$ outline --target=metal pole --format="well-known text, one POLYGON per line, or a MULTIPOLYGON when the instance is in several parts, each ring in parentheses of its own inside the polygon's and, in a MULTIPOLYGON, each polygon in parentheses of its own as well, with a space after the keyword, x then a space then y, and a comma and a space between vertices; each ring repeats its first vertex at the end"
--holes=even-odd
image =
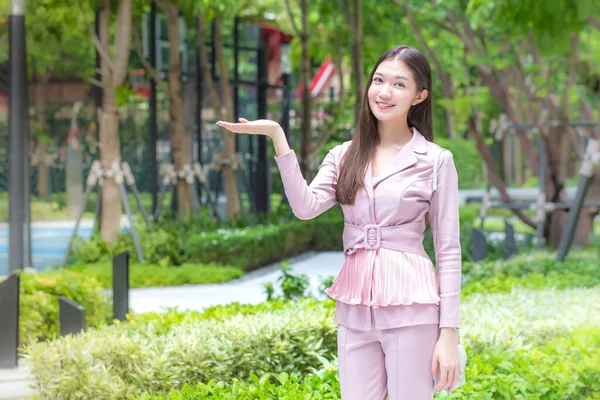
POLYGON ((557 260, 563 261, 567 255, 571 246, 581 211, 582 205, 586 196, 589 186, 594 175, 595 164, 600 163, 600 140, 589 138, 585 155, 580 170, 580 177, 577 191, 568 215, 566 226, 561 237, 558 250, 557 260))
MULTIPOLYGON (((24 182, 23 186, 24 190, 24 217, 26 233, 25 246, 26 256, 24 262, 25 267, 33 267, 32 256, 31 221, 31 201, 30 197, 31 191, 30 166, 30 155, 29 146, 30 138, 28 110, 29 99, 28 96, 29 92, 26 88, 23 92, 25 98, 24 102, 25 106, 24 111, 24 119, 25 123, 23 131, 24 153, 24 182)), ((23 53, 27 55, 26 39, 23 44, 24 48, 23 53)), ((25 64, 24 71, 26 71, 27 67, 25 64)))
MULTIPOLYGON (((239 111, 239 44, 239 27, 240 19, 236 16, 234 19, 233 44, 234 60, 234 71, 233 94, 233 102, 234 118, 234 122, 237 122, 240 116, 239 111)), ((241 136, 236 134, 235 138, 236 144, 236 151, 239 151, 240 141, 241 136)))
MULTIPOLYGON (((102 208, 102 186, 97 185, 97 197, 93 232, 101 232, 102 208)), ((94 99, 97 110, 103 108, 103 88, 96 86, 94 90, 94 99)), ((101 57, 97 49, 95 49, 95 64, 96 72, 95 77, 97 81, 102 81, 102 76, 100 71, 102 62, 101 57)), ((96 141, 97 145, 96 150, 96 160, 101 160, 100 144, 100 121, 96 120, 96 141)), ((98 38, 100 35, 100 19, 102 8, 98 8, 95 12, 95 32, 98 38)))
POLYGON ((27 73, 25 43, 25 29, 24 0, 11 0, 11 13, 9 17, 9 50, 10 80, 9 103, 9 146, 10 150, 9 191, 9 274, 24 268, 24 223, 25 219, 23 183, 25 179, 24 162, 25 148, 24 148, 27 125, 27 73))
MULTIPOLYGON (((291 63, 290 54, 291 46, 288 40, 281 43, 281 55, 282 83, 283 87, 282 92, 282 105, 281 126, 284 132, 286 138, 289 144, 290 128, 290 120, 291 96, 290 78, 291 72, 291 63)), ((287 204, 287 199, 284 192, 282 194, 282 199, 280 205, 287 204)))
POLYGON ((538 176, 539 182, 539 186, 537 210, 537 224, 536 228, 538 241, 537 244, 537 249, 541 251, 544 237, 544 229, 546 214, 544 207, 546 202, 546 175, 547 153, 545 141, 541 134, 538 137, 540 154, 539 165, 539 172, 538 176))
MULTIPOLYGON (((257 178, 255 184, 256 191, 254 198, 256 202, 255 207, 259 213, 268 213, 270 209, 270 197, 269 172, 267 156, 267 143, 265 135, 258 135, 257 178)), ((257 82, 258 92, 258 118, 262 119, 266 118, 267 112, 267 62, 266 39, 261 32, 259 35, 257 68, 258 70, 257 82)))
MULTIPOLYGON (((150 171, 150 189, 152 197, 152 210, 157 210, 158 192, 158 176, 157 143, 157 87, 154 79, 150 79, 149 119, 149 135, 150 171)), ((157 45, 156 26, 156 13, 157 9, 156 2, 152 0, 150 16, 149 51, 149 61, 152 67, 156 70, 156 49, 157 45)))
MULTIPOLYGON (((198 43, 197 57, 196 76, 197 81, 196 94, 196 135, 197 157, 197 162, 203 166, 202 135, 202 131, 203 121, 202 117, 203 101, 203 73, 200 55, 200 46, 205 46, 205 43, 198 43)), ((202 185, 197 185, 198 196, 202 204, 202 185)))

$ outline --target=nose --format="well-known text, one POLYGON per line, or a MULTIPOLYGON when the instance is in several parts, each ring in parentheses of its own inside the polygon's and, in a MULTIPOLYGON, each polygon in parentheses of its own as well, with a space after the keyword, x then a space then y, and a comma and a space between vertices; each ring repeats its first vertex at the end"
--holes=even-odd
POLYGON ((385 98, 389 98, 391 94, 390 90, 389 85, 390 84, 386 83, 381 87, 379 94, 380 97, 385 98))

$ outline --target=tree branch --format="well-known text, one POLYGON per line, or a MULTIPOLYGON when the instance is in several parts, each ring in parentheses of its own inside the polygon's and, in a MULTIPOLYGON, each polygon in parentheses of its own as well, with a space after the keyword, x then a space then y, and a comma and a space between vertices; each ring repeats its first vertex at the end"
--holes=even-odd
POLYGON ((103 62, 107 63, 108 69, 111 73, 114 69, 113 61, 110 56, 108 49, 103 46, 91 25, 88 20, 87 15, 80 0, 77 0, 80 9, 84 18, 84 22, 88 30, 90 36, 94 42, 96 48, 101 57, 103 62))
POLYGON ((133 29, 133 36, 135 48, 139 58, 143 65, 146 70, 151 75, 153 80, 160 86, 165 93, 168 93, 168 88, 165 82, 160 76, 156 70, 156 69, 151 66, 148 60, 144 57, 140 39, 137 30, 133 29))
MULTIPOLYGON (((423 48, 433 62, 438 72, 442 84, 442 88, 444 92, 444 96, 449 99, 454 98, 452 78, 447 74, 445 72, 438 57, 432 49, 427 43, 415 18, 410 5, 406 2, 403 2, 403 7, 406 12, 412 30, 423 48)), ((400 0, 393 0, 397 5, 402 7, 402 4, 400 0)))
POLYGON ((587 19, 587 23, 594 28, 599 31, 600 31, 600 21, 592 17, 591 17, 587 19))
POLYGON ((215 43, 215 57, 219 67, 219 83, 221 91, 221 97, 224 101, 222 103, 227 111, 227 112, 231 114, 231 118, 236 118, 233 114, 233 101, 229 81, 227 65, 225 60, 223 39, 222 32, 222 14, 217 14, 214 19, 215 27, 214 31, 215 37, 214 39, 215 43))
POLYGON ((132 15, 133 0, 120 0, 118 4, 116 33, 115 38, 115 68, 113 71, 113 85, 121 85, 126 79, 128 71, 129 57, 131 45, 132 15))
POLYGON ((104 90, 106 89, 102 82, 98 81, 97 79, 93 78, 89 77, 91 78, 88 78, 88 82, 95 86, 100 88, 104 90))
POLYGON ((197 21, 197 34, 198 52, 200 60, 200 73, 202 74, 203 84, 207 91, 211 104, 217 115, 218 119, 226 119, 222 112, 221 103, 216 88, 216 86, 211 74, 211 70, 208 59, 208 55, 205 44, 204 29, 204 14, 200 11, 197 21))
POLYGON ((290 0, 285 0, 285 4, 291 23, 294 31, 297 37, 301 37, 302 36, 300 31, 296 23, 295 22, 294 18, 290 5, 290 0))
MULTIPOLYGON (((490 174, 490 179, 492 183, 498 190, 502 200, 506 203, 511 204, 515 203, 508 193, 506 184, 498 174, 494 165, 493 157, 487 145, 486 145, 482 134, 477 127, 475 119, 471 114, 468 120, 468 124, 469 128, 476 140, 476 143, 480 153, 487 167, 490 174)), ((519 217, 522 221, 533 228, 535 228, 537 224, 521 211, 517 209, 512 209, 513 213, 519 217)))

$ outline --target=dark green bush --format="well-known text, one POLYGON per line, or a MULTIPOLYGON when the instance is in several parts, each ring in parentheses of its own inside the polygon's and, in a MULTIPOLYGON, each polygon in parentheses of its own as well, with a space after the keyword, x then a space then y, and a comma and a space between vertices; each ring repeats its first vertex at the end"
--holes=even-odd
MULTIPOLYGON (((130 287, 135 288, 158 287, 203 284, 212 284, 226 282, 242 277, 244 275, 244 271, 236 267, 220 265, 215 263, 203 264, 198 263, 194 264, 188 263, 176 266, 170 265, 166 262, 159 264, 146 264, 134 263, 130 264, 130 287)), ((112 263, 108 262, 95 263, 97 264, 78 265, 70 267, 68 269, 96 278, 102 287, 107 288, 112 288, 112 263)))

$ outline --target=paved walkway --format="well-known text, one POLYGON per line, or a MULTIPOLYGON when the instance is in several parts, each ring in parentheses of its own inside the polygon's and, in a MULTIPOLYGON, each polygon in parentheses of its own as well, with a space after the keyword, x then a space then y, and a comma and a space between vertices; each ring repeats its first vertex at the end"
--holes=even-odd
MULTIPOLYGON (((208 306, 237 302, 249 304, 257 304, 266 300, 264 284, 271 281, 277 289, 277 280, 281 274, 280 270, 281 265, 277 263, 250 273, 240 279, 222 284, 184 286, 180 287, 130 289, 130 308, 136 314, 153 311, 161 311, 168 307, 176 307, 180 310, 201 310, 208 306)), ((292 259, 290 265, 294 274, 303 273, 309 276, 312 294, 317 295, 323 278, 337 275, 342 265, 344 257, 342 252, 325 252, 321 253, 308 253, 292 259)), ((6 370, 0 369, 0 400, 10 400, 27 398, 32 395, 32 390, 28 388, 28 373, 26 367, 16 370, 6 370)))

